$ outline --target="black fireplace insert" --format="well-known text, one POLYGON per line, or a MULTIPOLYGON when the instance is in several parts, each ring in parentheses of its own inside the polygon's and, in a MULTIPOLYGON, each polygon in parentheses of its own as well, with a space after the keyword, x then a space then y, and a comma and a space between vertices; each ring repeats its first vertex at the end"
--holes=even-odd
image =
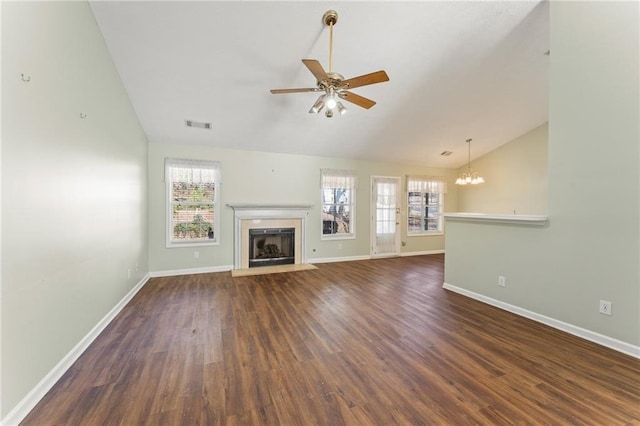
POLYGON ((268 266, 290 264, 295 264, 295 258, 294 246, 295 238, 295 228, 262 228, 258 229, 249 229, 249 267, 268 266))

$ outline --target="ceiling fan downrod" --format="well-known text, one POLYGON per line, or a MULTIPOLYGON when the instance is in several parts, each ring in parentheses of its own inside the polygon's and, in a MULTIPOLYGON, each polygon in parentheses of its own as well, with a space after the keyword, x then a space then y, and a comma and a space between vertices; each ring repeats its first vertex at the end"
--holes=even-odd
POLYGON ((332 72, 332 56, 333 34, 333 26, 337 23, 338 19, 338 13, 334 10, 330 10, 325 12, 323 16, 323 23, 328 26, 329 26, 330 30, 330 36, 329 57, 329 72, 332 72))

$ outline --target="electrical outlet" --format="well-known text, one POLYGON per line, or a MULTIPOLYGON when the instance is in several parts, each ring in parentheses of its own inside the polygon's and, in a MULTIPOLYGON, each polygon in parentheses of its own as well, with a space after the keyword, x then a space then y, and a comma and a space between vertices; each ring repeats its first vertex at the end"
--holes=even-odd
POLYGON ((195 259, 199 259, 199 253, 198 251, 194 251, 193 254, 193 258, 195 259))
POLYGON ((599 307, 599 311, 601 314, 608 315, 612 315, 612 304, 610 301, 600 300, 599 307))
POLYGON ((131 269, 128 269, 127 272, 127 278, 130 279, 131 277, 131 269))
POLYGON ((498 286, 502 287, 506 287, 506 278, 503 276, 498 276, 498 286))
POLYGON ((342 248, 342 243, 338 243, 337 246, 338 250, 341 250, 342 248))

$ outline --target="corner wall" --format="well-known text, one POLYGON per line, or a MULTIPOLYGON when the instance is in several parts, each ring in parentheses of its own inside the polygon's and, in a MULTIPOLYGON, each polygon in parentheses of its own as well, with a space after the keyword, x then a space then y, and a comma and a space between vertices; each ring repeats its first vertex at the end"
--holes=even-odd
POLYGON ((622 347, 631 347, 631 352, 640 357, 640 125, 640 69, 639 4, 635 2, 551 2, 551 55, 548 183, 549 187, 549 224, 543 228, 447 222, 445 273, 446 283, 468 292, 514 306, 591 333, 622 347), (612 316, 599 314, 600 299, 612 302, 612 316), (497 275, 506 275, 507 285, 503 288, 497 286, 497 275))
POLYGON ((146 213, 147 193, 146 176, 147 142, 87 2, 2 2, 2 159, 2 218, 1 395, 0 418, 6 418, 52 370, 147 273, 146 213))

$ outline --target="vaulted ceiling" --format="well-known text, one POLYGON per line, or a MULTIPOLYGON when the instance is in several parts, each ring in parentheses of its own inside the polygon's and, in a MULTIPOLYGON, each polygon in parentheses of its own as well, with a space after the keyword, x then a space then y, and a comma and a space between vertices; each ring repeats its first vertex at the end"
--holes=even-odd
POLYGON ((473 138, 472 157, 478 157, 548 121, 549 3, 536 1, 435 1, 413 2, 379 1, 288 1, 93 1, 89 2, 140 121, 151 143, 197 144, 223 148, 316 155, 456 168, 467 163, 467 138, 473 138), (300 59, 318 59, 325 69, 329 69, 329 29, 321 20, 327 9, 337 10, 339 17, 333 32, 333 70, 349 78, 385 69, 391 81, 353 89, 355 93, 378 102, 369 111, 347 102, 348 114, 331 118, 308 112, 319 93, 270 94, 270 88, 315 87, 316 80, 300 59), (210 130, 185 127, 185 119, 213 123, 210 130), (448 157, 439 155, 444 151, 454 152, 448 157))

